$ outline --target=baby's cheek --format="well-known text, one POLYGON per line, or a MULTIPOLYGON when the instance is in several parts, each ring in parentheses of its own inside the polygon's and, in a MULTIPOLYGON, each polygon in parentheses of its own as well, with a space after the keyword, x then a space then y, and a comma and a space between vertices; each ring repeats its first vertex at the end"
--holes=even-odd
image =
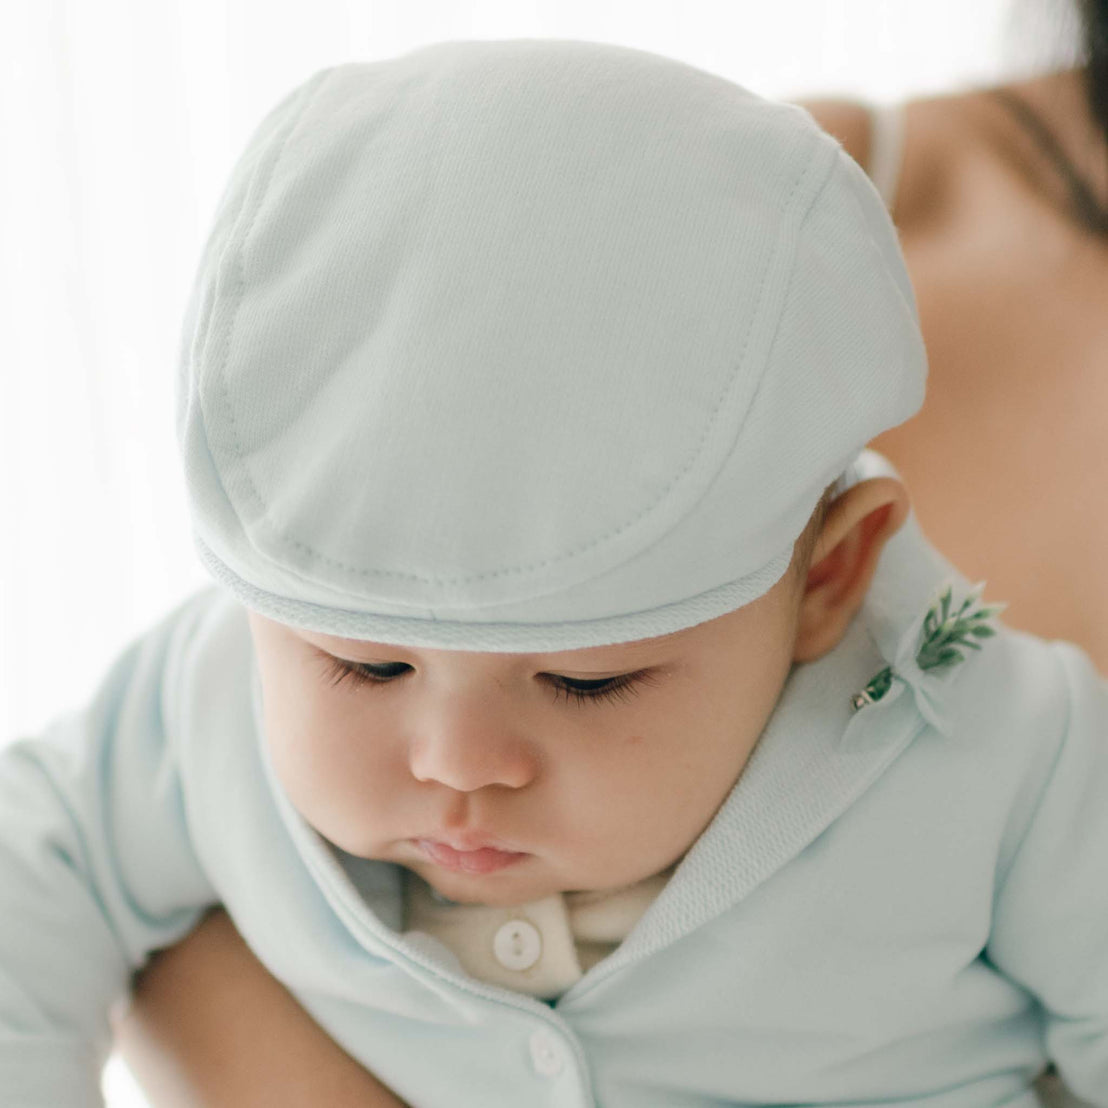
POLYGON ((270 741, 274 768, 292 804, 309 824, 331 841, 354 853, 367 853, 370 845, 386 832, 387 814, 401 786, 395 767, 390 767, 386 745, 367 734, 364 727, 354 725, 345 714, 316 710, 277 722, 270 741))
POLYGON ((289 716, 277 717, 267 714, 267 738, 271 761, 277 777, 292 803, 303 815, 308 816, 306 808, 311 806, 320 786, 316 779, 323 767, 323 760, 314 755, 311 733, 303 728, 298 720, 289 716))
POLYGON ((266 704, 266 729, 269 750, 276 775, 296 808, 311 822, 313 811, 333 800, 336 787, 342 782, 344 751, 349 749, 328 713, 315 704, 311 695, 295 699, 279 694, 266 704))

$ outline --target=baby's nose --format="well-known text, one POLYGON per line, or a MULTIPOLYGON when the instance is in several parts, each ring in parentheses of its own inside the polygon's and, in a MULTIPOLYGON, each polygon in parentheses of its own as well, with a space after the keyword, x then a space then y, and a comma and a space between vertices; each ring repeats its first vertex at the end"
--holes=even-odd
POLYGON ((410 741, 409 756, 411 773, 419 782, 433 781, 461 792, 471 792, 494 784, 521 789, 537 776, 539 762, 537 751, 525 737, 505 724, 484 714, 457 710, 423 722, 421 729, 410 741))

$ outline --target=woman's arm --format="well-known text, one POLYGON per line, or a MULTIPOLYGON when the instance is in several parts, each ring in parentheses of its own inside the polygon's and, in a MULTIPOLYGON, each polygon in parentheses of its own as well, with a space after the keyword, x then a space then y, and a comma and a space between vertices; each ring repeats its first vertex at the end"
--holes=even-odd
POLYGON ((130 1011, 116 1026, 116 1044, 155 1108, 302 1108, 307 1105, 326 1105, 330 1108, 407 1108, 401 1101, 330 1038, 253 956, 222 909, 211 913, 193 933, 176 946, 157 955, 138 978, 130 1011))

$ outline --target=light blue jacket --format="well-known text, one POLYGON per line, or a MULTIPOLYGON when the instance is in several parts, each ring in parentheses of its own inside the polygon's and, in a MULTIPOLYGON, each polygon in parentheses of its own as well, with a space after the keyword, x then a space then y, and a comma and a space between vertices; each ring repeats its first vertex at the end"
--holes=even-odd
POLYGON ((1108 699, 1104 685, 1080 651, 1005 630, 928 688, 898 681, 878 703, 853 711, 850 698, 887 663, 950 573, 910 522, 887 549, 863 611, 840 648, 795 672, 763 738, 730 798, 627 940, 553 1005, 465 978, 429 947, 399 935, 399 872, 389 865, 338 856, 294 814, 270 772, 260 733, 254 661, 243 611, 220 593, 206 592, 186 604, 121 657, 90 709, 4 751, 0 763, 0 1102, 11 1108, 82 1108, 99 1104, 98 1075, 108 1040, 106 1013, 149 952, 186 934, 207 904, 224 901, 247 942, 335 1039, 416 1107, 687 1108, 725 1104, 1032 1108, 1031 1080, 1051 1057, 1074 1092, 1108 1107, 1108 699))

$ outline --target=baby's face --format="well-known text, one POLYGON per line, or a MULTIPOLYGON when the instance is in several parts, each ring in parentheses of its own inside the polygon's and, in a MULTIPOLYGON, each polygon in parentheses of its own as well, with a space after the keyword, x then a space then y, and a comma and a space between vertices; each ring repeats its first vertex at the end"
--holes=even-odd
POLYGON ((562 891, 613 888, 640 880, 676 862, 703 831, 737 779, 778 699, 792 663, 799 589, 789 573, 773 590, 748 606, 675 634, 619 645, 543 654, 480 653, 399 647, 297 630, 255 615, 250 616, 262 681, 266 730, 275 769, 293 805, 323 836, 352 854, 404 864, 452 900, 501 905, 520 903, 562 891))

